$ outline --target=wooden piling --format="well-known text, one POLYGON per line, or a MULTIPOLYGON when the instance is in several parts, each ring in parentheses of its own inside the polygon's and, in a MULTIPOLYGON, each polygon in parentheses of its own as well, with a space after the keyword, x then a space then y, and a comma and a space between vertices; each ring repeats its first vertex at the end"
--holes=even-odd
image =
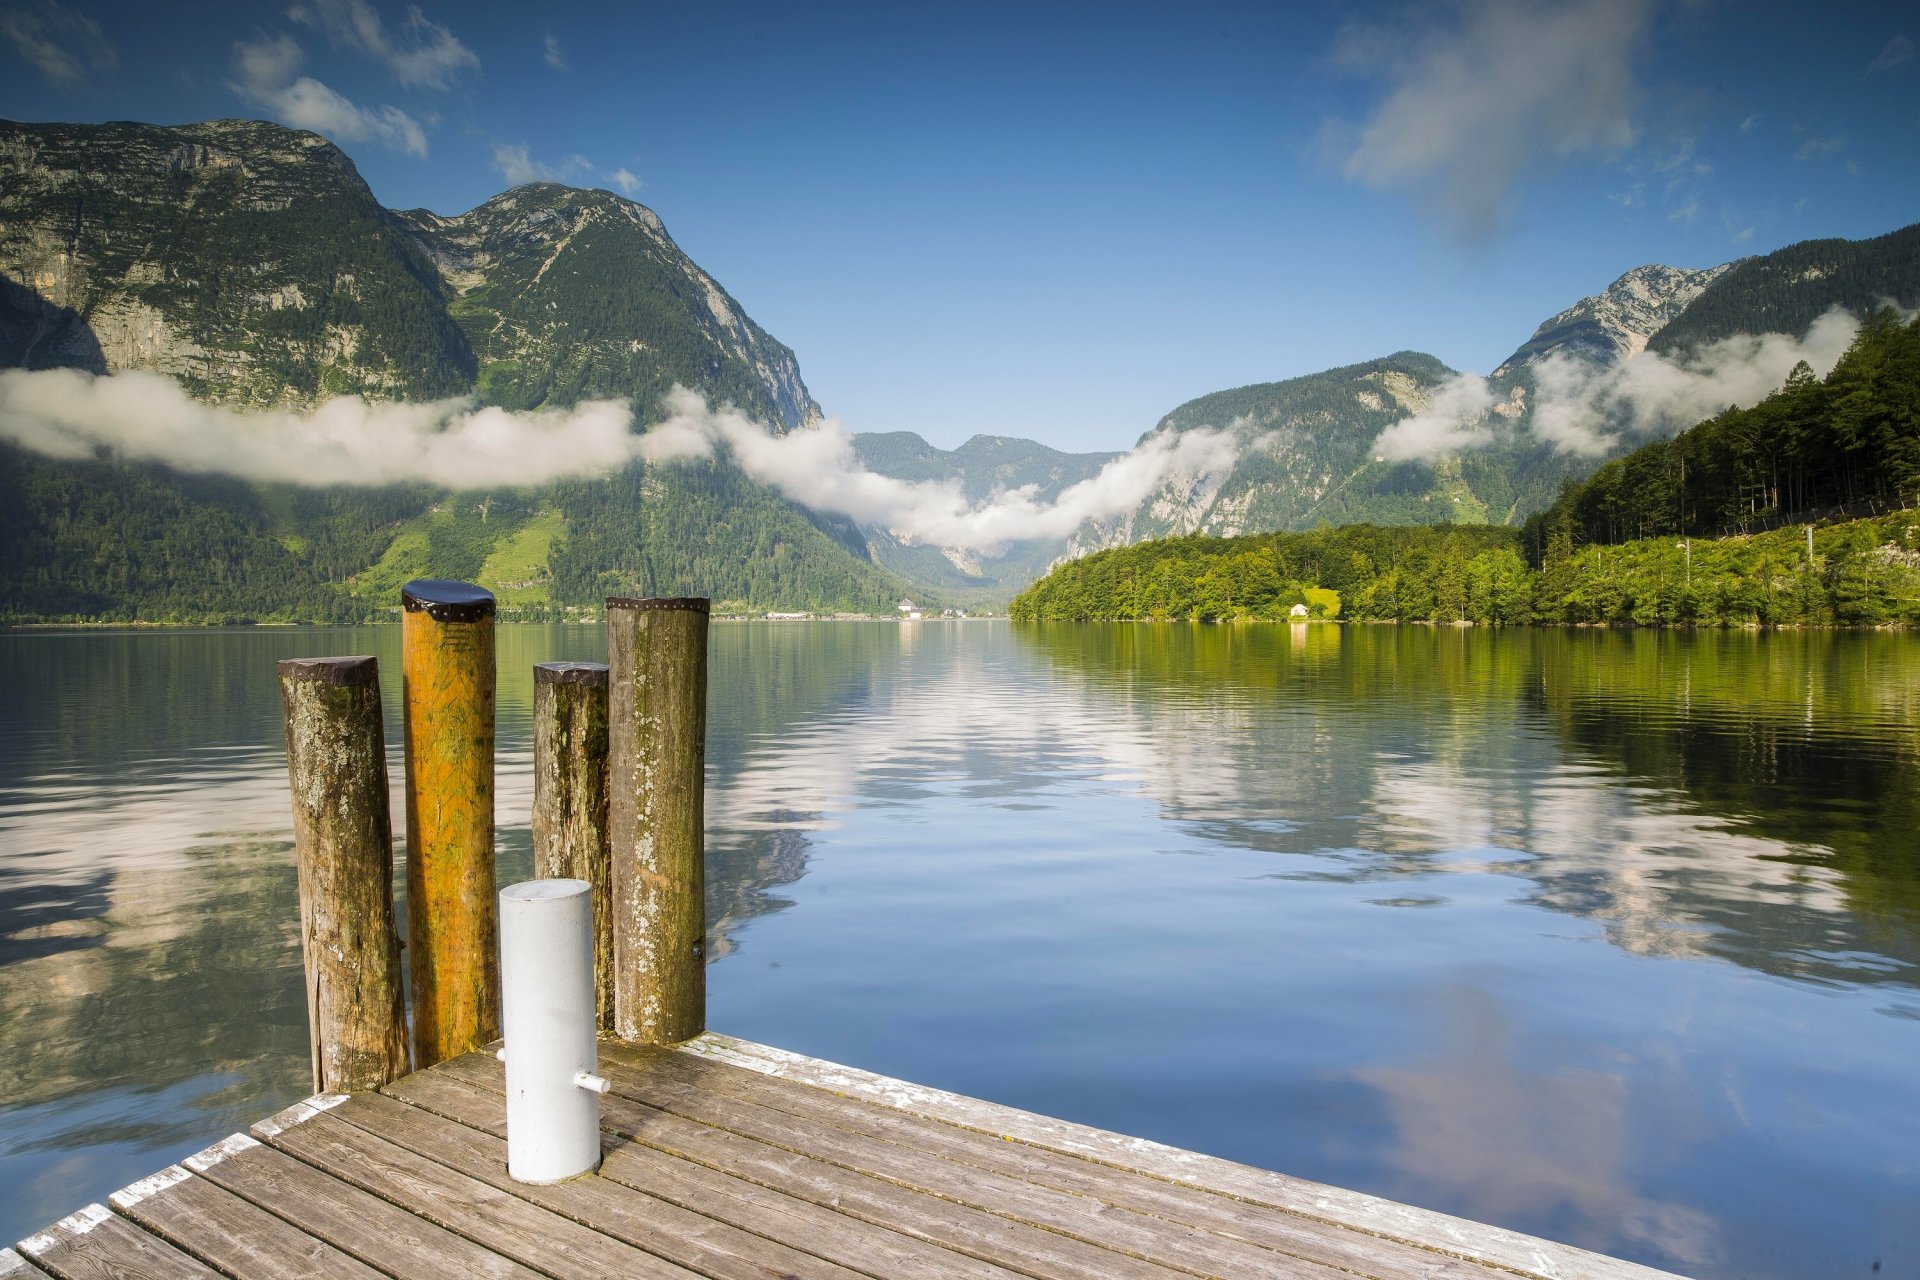
POLYGON ((676 1043, 702 1033, 705 1023, 704 767, 709 600, 694 598, 637 599, 607 599, 610 681, 609 736, 609 802, 615 981, 615 1034, 625 1039, 657 1044, 676 1043))
POLYGON ((494 855, 494 805, 495 601, 488 591, 468 583, 420 578, 403 587, 402 661, 405 745, 409 971, 412 981, 414 1059, 421 1068, 475 1049, 500 1034, 494 855))
POLYGON ((599 1029, 613 1031, 614 975, 608 812, 608 666, 599 663, 553 662, 534 666, 534 798, 531 818, 535 876, 578 879, 592 885, 595 993, 599 1029))
POLYGON ((393 859, 382 711, 375 657, 288 659, 278 663, 293 814, 303 956, 309 1016, 313 1089, 317 1094, 374 1090, 408 1073, 408 1057, 400 951, 392 896, 393 859))

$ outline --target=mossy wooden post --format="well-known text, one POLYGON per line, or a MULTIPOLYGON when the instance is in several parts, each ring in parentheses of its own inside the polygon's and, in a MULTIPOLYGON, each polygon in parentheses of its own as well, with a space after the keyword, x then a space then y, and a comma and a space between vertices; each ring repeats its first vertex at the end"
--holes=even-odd
POLYGON ((495 601, 488 591, 468 583, 420 578, 403 587, 402 665, 405 744, 409 972, 412 980, 414 1062, 417 1070, 477 1048, 499 1035, 499 997, 494 859, 495 601))
POLYGON ((554 662, 534 666, 534 789, 532 832, 535 877, 585 880, 592 888, 595 997, 599 1030, 612 1032, 614 997, 612 913, 608 829, 608 666, 596 663, 554 662))
POLYGON ((615 1032, 620 1038, 648 1043, 676 1043, 702 1033, 705 1025, 704 767, 709 602, 705 599, 609 599, 607 603, 610 680, 609 739, 609 829, 611 850, 615 981, 615 1032))
POLYGON ((284 659, 278 665, 293 813, 302 945, 310 1028, 313 1089, 317 1094, 374 1090, 408 1072, 408 1055, 399 944, 392 895, 392 848, 382 711, 375 657, 284 659))

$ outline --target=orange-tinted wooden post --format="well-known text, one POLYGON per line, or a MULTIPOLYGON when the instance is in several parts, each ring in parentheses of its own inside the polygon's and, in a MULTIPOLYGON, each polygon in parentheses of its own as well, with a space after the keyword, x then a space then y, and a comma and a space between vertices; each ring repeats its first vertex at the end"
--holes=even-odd
POLYGON ((624 1039, 661 1044, 679 1042, 700 1034, 705 1028, 704 771, 709 600, 696 598, 643 599, 611 598, 607 601, 609 660, 609 808, 615 980, 614 1032, 624 1039))
POLYGON ((373 1090, 406 1073, 408 1061, 399 945, 392 894, 392 850, 382 708, 374 657, 286 659, 278 663, 294 824, 302 948, 308 1001, 313 1089, 317 1094, 373 1090))
POLYGON ((495 601, 488 591, 468 583, 420 578, 403 587, 402 665, 405 745, 409 972, 412 983, 414 1065, 418 1070, 474 1049, 499 1035, 499 997, 494 857, 495 601))

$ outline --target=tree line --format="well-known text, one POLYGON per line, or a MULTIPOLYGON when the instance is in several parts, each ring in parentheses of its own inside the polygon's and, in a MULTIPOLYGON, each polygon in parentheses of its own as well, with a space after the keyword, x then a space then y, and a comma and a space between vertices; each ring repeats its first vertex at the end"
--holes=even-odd
POLYGON ((1481 526, 1384 527, 1368 525, 1222 539, 1197 535, 1115 548, 1060 565, 1013 601, 1011 616, 1027 621, 1254 621, 1292 618, 1294 605, 1306 605, 1307 617, 1410 622, 1751 626, 1920 624, 1920 512, 1896 512, 1885 516, 1712 539, 1666 537, 1581 546, 1556 536, 1539 568, 1528 563, 1516 530, 1481 526))

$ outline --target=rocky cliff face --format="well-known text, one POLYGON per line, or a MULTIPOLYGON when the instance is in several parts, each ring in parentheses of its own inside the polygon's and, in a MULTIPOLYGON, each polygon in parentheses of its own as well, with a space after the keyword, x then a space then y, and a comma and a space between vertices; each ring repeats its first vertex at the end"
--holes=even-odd
POLYGON ((1597 363, 1613 364, 1644 351, 1652 337, 1678 317, 1710 284, 1728 270, 1731 263, 1701 270, 1646 265, 1625 273, 1600 294, 1588 296, 1542 323, 1527 342, 1493 372, 1497 379, 1557 351, 1597 363))
POLYGON ((0 124, 0 364, 80 367, 106 372, 135 368, 171 373, 202 398, 245 404, 304 403, 346 392, 391 397, 444 397, 472 385, 473 356, 447 309, 448 293, 433 265, 395 218, 380 206, 345 154, 319 136, 257 122, 227 120, 189 126, 0 124))

